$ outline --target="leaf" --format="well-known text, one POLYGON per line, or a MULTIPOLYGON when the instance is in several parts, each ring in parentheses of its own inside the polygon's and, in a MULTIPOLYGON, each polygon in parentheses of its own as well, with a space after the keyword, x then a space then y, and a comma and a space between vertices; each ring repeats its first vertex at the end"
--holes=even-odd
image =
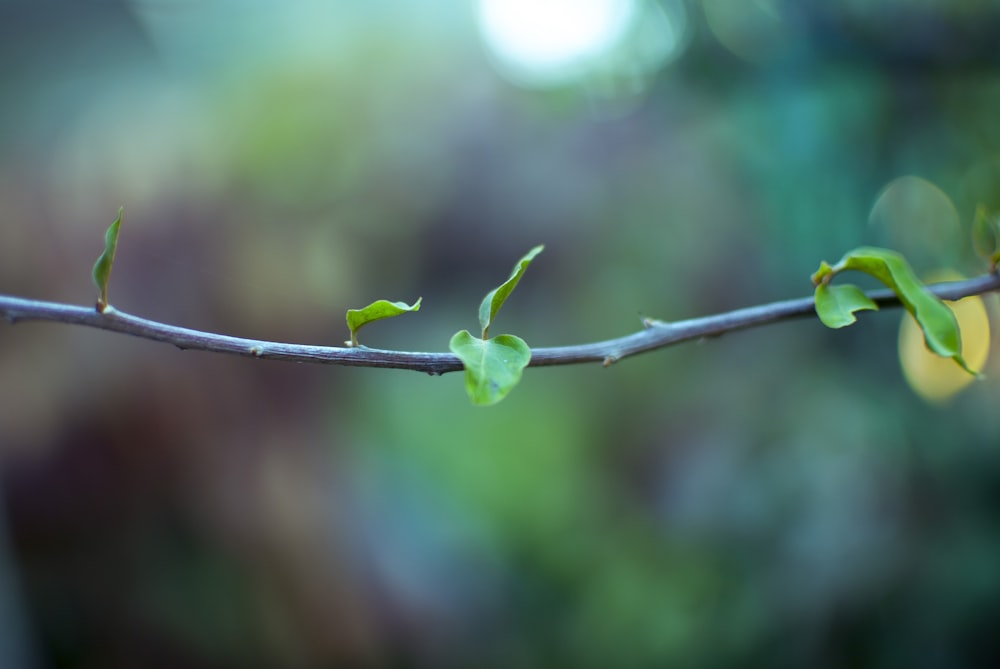
POLYGON ((997 231, 991 218, 988 214, 985 206, 981 204, 977 208, 974 216, 972 233, 974 247, 977 253, 981 256, 987 258, 991 257, 998 249, 997 231))
POLYGON ((97 310, 103 313, 108 306, 108 284, 115 257, 123 212, 124 208, 120 207, 117 217, 107 229, 105 235, 105 246, 104 250, 95 263, 92 274, 94 282, 100 293, 97 305, 97 310))
POLYGON ((835 329, 841 328, 856 322, 855 312, 862 310, 878 310, 878 306, 859 288, 853 285, 842 285, 832 286, 822 281, 816 288, 815 297, 815 309, 820 319, 827 327, 835 329))
MULTIPOLYGON (((970 384, 975 379, 947 360, 929 352, 924 344, 921 330, 913 318, 904 314, 900 325, 899 340, 899 356, 904 376, 912 389, 927 401, 934 403, 943 403, 970 384)), ((983 299, 979 296, 971 296, 955 301, 946 301, 946 305, 953 311, 960 328, 963 356, 972 370, 981 371, 988 359, 991 336, 989 320, 983 299)), ((964 277, 954 272, 940 272, 934 275, 934 281, 960 280, 964 277)))
POLYGON ((519 381, 523 370, 530 363, 531 351, 525 341, 515 335, 501 335, 487 339, 481 339, 473 336, 466 329, 454 334, 449 344, 450 350, 461 359, 465 369, 465 381, 467 393, 474 404, 484 406, 495 404, 505 397, 519 381))
MULTIPOLYGON (((849 252, 835 265, 831 267, 819 279, 826 284, 832 276, 842 271, 853 270, 864 272, 874 277, 893 290, 909 313, 915 318, 923 333, 926 347, 940 356, 952 359, 970 374, 977 375, 966 363, 961 354, 961 337, 958 324, 952 311, 917 279, 909 265, 901 255, 893 251, 874 247, 860 247, 849 252)), ((824 270, 823 265, 814 277, 821 274, 824 270)))
POLYGON ((351 333, 351 339, 346 343, 350 346, 358 346, 357 332, 365 325, 374 321, 397 316, 405 313, 419 311, 422 296, 412 306, 402 302, 392 302, 385 300, 378 300, 361 309, 351 309, 346 312, 346 320, 351 333))
POLYGON ((512 335, 500 335, 489 339, 488 333, 496 314, 517 285, 530 263, 545 248, 541 245, 533 248, 518 261, 507 281, 488 293, 480 304, 479 319, 482 330, 482 338, 473 337, 466 329, 456 333, 449 342, 449 348, 462 361, 465 371, 466 390, 473 403, 482 406, 492 405, 504 398, 519 381, 523 370, 530 362, 531 350, 523 339, 512 335))
POLYGON ((988 212, 985 206, 980 203, 975 213, 972 234, 974 247, 978 255, 990 261, 991 271, 995 270, 1000 260, 1000 214, 988 212))
POLYGON ((509 279, 486 295, 481 303, 479 311, 479 319, 482 330, 482 338, 487 339, 489 329, 496 314, 517 285, 532 260, 545 248, 542 244, 532 249, 518 261, 513 270, 509 279))

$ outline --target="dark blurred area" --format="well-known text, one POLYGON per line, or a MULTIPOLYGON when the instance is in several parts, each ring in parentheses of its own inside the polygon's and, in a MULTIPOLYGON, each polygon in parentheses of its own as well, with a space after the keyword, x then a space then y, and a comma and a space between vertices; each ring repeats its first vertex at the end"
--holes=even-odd
MULTIPOLYGON (((806 319, 596 366, 532 369, 502 405, 486 410, 469 405, 460 375, 296 365, 192 352, 113 334, 51 324, 0 325, 0 667, 52 667, 837 667, 936 668, 998 666, 1000 601, 1000 363, 988 362, 985 378, 942 400, 902 374, 896 345, 902 313, 888 310, 838 333, 806 319)), ((547 244, 494 325, 539 347, 594 341, 638 330, 640 315, 676 320, 810 293, 810 273, 857 245, 885 245, 904 252, 919 272, 983 273, 971 251, 969 228, 977 203, 1000 209, 1000 8, 994 0, 490 0, 470 1, 0 0, 0 293, 85 305, 96 299, 89 272, 119 205, 126 211, 110 294, 115 307, 163 322, 254 338, 337 345, 349 336, 342 314, 377 299, 424 300, 421 312, 366 328, 361 341, 373 347, 440 351, 458 329, 475 327, 478 302, 534 244, 547 244)))

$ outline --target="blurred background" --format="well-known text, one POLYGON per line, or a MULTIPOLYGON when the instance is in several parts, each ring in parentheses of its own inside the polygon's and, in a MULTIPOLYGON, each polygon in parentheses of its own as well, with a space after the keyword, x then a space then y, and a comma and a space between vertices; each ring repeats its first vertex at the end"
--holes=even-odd
MULTIPOLYGON (((968 385, 900 369, 900 312, 893 309, 837 333, 806 319, 646 354, 614 365, 531 369, 507 400, 490 410, 470 405, 460 375, 296 365, 192 352, 100 331, 31 322, 0 330, 0 667, 986 667, 999 658, 1000 570, 1000 362, 987 362, 986 381, 968 385)), ((478 302, 531 246, 547 244, 493 326, 540 347, 593 341, 636 331, 641 316, 680 319, 811 293, 810 273, 857 245, 882 245, 904 251, 918 273, 981 274, 967 234, 977 203, 1000 209, 1000 6, 992 0, 373 0, 1 0, 0 13, 0 293, 91 305, 90 270, 119 206, 126 212, 110 293, 116 307, 155 320, 245 337, 335 345, 348 338, 343 312, 381 298, 424 302, 420 312, 365 328, 361 342, 383 348, 442 351, 455 330, 475 327, 478 302)))

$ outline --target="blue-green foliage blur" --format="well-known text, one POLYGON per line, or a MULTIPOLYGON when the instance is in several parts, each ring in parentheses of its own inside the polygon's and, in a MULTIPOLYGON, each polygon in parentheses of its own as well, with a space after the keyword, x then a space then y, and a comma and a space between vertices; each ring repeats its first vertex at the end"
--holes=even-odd
MULTIPOLYGON (((0 667, 985 667, 1000 657, 995 625, 1000 611, 1000 364, 945 405, 924 403, 904 382, 895 351, 901 311, 882 310, 839 332, 805 319, 625 359, 614 366, 528 369, 515 393, 488 412, 470 405, 459 373, 436 378, 409 372, 294 365, 188 352, 108 333, 30 322, 0 329, 0 667)), ((1000 209, 1000 8, 994 0, 705 0, 318 2, 7 0, 0 13, 0 293, 92 304, 91 266, 118 205, 127 211, 112 278, 115 307, 158 320, 248 337, 337 345, 347 337, 344 310, 382 298, 423 295, 421 311, 364 330, 371 347, 445 351, 452 332, 475 327, 475 307, 526 247, 547 245, 494 327, 540 346, 590 342, 638 330, 642 316, 671 320, 809 294, 814 267, 862 244, 897 249, 920 275, 942 269, 981 272, 968 237, 976 206, 1000 209)))

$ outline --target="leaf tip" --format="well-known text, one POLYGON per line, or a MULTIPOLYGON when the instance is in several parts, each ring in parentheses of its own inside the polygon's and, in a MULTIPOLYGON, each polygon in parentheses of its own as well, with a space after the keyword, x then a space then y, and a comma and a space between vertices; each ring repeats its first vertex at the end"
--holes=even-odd
POLYGON ((834 272, 832 267, 825 261, 821 261, 821 264, 819 268, 811 277, 812 282, 814 286, 818 286, 821 283, 827 283, 834 272))

